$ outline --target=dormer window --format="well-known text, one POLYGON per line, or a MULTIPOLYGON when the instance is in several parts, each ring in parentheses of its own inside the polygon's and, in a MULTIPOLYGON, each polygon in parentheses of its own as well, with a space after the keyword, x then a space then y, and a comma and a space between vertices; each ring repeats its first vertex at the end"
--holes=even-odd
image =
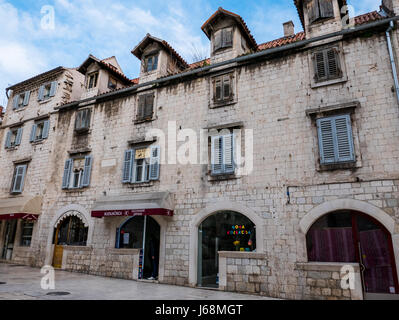
POLYGON ((151 55, 146 57, 145 60, 145 72, 150 72, 156 70, 158 66, 158 52, 157 54, 151 55))
POLYGON ((309 23, 311 24, 320 20, 332 18, 334 18, 334 13, 333 0, 312 0, 308 2, 307 6, 309 19, 309 23))
POLYGON ((96 87, 97 86, 98 76, 98 72, 93 73, 88 75, 87 89, 91 89, 96 87))
POLYGON ((233 46, 233 29, 231 28, 225 28, 215 32, 214 36, 214 40, 213 51, 215 52, 220 49, 227 48, 229 48, 233 46))
POLYGON ((109 76, 108 84, 108 88, 113 90, 117 88, 117 82, 114 78, 110 77, 109 76))

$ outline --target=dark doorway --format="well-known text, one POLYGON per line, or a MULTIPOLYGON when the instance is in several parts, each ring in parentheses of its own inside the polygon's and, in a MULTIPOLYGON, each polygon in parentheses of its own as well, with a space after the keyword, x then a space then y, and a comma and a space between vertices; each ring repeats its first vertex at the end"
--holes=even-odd
POLYGON ((389 231, 376 220, 362 213, 349 211, 341 211, 328 214, 320 218, 310 229, 307 235, 307 249, 309 261, 324 262, 340 262, 359 263, 361 267, 363 289, 365 293, 394 294, 399 294, 399 289, 393 250, 392 240, 389 231))
POLYGON ((218 288, 219 284, 219 262, 218 251, 245 251, 250 252, 256 250, 256 227, 249 219, 240 213, 229 211, 224 211, 215 214, 209 217, 199 226, 198 257, 198 286, 218 288))
POLYGON ((141 262, 145 261, 142 265, 141 275, 140 279, 148 279, 155 280, 158 278, 160 246, 160 226, 151 216, 138 216, 131 218, 124 223, 121 228, 117 230, 117 235, 116 248, 120 248, 141 249, 143 254, 142 255, 141 262))
POLYGON ((10 260, 12 259, 12 253, 13 251, 16 232, 17 224, 17 219, 13 219, 15 220, 8 220, 6 221, 4 237, 4 242, 1 259, 10 260))

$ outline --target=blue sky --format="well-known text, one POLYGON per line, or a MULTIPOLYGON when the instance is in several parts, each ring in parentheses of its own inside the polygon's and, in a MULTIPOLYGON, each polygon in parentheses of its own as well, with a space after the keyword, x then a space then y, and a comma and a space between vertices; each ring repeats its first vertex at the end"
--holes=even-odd
MULTIPOLYGON (((283 30, 282 23, 293 19, 297 33, 302 30, 293 0, 233 0, 227 1, 205 0, 55 0, 0 0, 0 20, 2 24, 0 34, 0 105, 6 105, 5 88, 9 86, 61 65, 67 67, 78 67, 91 53, 101 59, 115 55, 126 75, 131 78, 138 77, 139 62, 130 52, 142 39, 148 33, 166 40, 189 62, 193 62, 193 52, 197 51, 204 56, 209 56, 209 41, 202 31, 200 27, 219 6, 241 15, 245 20, 256 40, 259 44, 282 36, 283 30), (55 14, 55 27, 51 30, 44 30, 41 26, 43 6, 52 6, 55 14)), ((356 15, 371 11, 378 10, 381 0, 351 0, 356 15)))

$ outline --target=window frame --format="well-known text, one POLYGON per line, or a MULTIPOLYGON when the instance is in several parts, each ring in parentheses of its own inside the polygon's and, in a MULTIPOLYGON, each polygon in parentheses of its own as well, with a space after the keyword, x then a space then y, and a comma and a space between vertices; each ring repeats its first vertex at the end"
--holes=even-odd
POLYGON ((214 54, 220 50, 224 49, 233 48, 234 42, 234 27, 226 27, 218 30, 214 32, 213 37, 213 46, 212 50, 214 54), (227 41, 227 33, 231 33, 231 41, 227 41), (221 42, 219 44, 218 40, 219 41, 221 42))
POLYGON ((91 120, 91 108, 85 108, 77 110, 75 120, 75 128, 74 128, 76 132, 85 132, 89 130, 90 130, 91 120))
POLYGON ((210 169, 211 176, 218 176, 235 175, 237 167, 236 160, 236 136, 234 132, 230 132, 229 134, 218 134, 210 136, 211 140, 210 169), (230 139, 231 147, 231 153, 229 154, 226 153, 225 145, 230 139), (219 140, 218 154, 216 154, 216 140, 219 140), (215 157, 218 157, 223 163, 217 163, 215 157), (231 157, 231 163, 226 163, 227 157, 231 157), (216 165, 220 165, 220 168, 216 168, 216 165), (227 167, 231 165, 231 168, 227 167))
POLYGON ((32 242, 34 227, 34 222, 25 220, 22 220, 21 227, 20 242, 20 246, 23 247, 30 247, 32 242), (28 225, 30 225, 28 229, 30 229, 30 231, 27 236, 25 233, 26 227, 28 225), (27 241, 28 243, 24 242, 27 241))
POLYGON ((155 96, 155 92, 151 92, 153 93, 149 93, 138 95, 137 100, 136 120, 134 121, 137 123, 145 122, 154 120, 155 114, 155 101, 156 103, 155 96), (151 109, 151 116, 150 114, 146 114, 147 108, 149 108, 148 104, 147 106, 148 100, 150 97, 152 102, 151 109), (142 99, 144 99, 144 102, 142 102, 142 99))
POLYGON ((26 164, 21 164, 15 165, 12 181, 10 193, 13 194, 22 194, 24 188, 27 170, 28 164, 24 163, 26 164), (20 184, 18 190, 16 187, 18 176, 21 176, 20 184), (21 167, 22 168, 22 172, 20 173, 18 173, 18 171, 21 167))
POLYGON ((93 165, 93 157, 90 155, 86 155, 88 156, 70 158, 66 160, 64 167, 62 182, 62 190, 73 190, 86 188, 90 187, 91 181, 91 177, 93 165), (76 169, 74 167, 74 163, 79 160, 83 160, 83 167, 76 169), (78 180, 76 182, 76 176, 78 180), (88 170, 88 172, 85 171, 88 170), (78 175, 75 174, 78 173, 78 175))
POLYGON ((7 132, 6 136, 5 145, 5 149, 13 150, 15 148, 21 144, 23 132, 23 126, 18 126, 20 127, 11 127, 9 131, 7 132))
POLYGON ((146 73, 150 73, 157 70, 159 66, 159 57, 160 53, 159 51, 157 52, 151 53, 145 56, 144 59, 144 68, 143 72, 146 73), (149 63, 150 58, 151 60, 151 68, 149 68, 150 64, 149 63))
POLYGON ((98 84, 99 73, 98 70, 87 75, 87 81, 86 85, 87 90, 91 90, 96 88, 98 84), (93 84, 91 84, 91 80, 93 79, 93 84))
POLYGON ((126 150, 123 163, 122 178, 122 183, 127 184, 134 184, 147 183, 151 181, 158 181, 160 177, 160 146, 156 145, 148 145, 146 146, 136 147, 126 150), (137 158, 137 151, 141 150, 145 150, 145 158, 137 158), (140 167, 142 168, 141 173, 141 179, 139 180, 137 179, 138 165, 139 160, 141 162, 140 167), (156 170, 153 176, 152 175, 154 168, 156 170), (154 157, 154 152, 156 154, 154 157))
POLYGON ((46 119, 42 119, 35 122, 32 126, 30 140, 31 143, 34 143, 42 141, 48 138, 50 126, 50 120, 51 119, 47 118, 46 119), (41 136, 39 137, 38 138, 37 131, 40 127, 41 129, 41 136))

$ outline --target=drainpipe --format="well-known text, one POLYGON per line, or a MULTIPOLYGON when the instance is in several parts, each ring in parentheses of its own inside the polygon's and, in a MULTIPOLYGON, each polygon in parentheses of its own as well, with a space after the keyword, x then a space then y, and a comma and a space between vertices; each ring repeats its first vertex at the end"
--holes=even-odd
POLYGON ((389 27, 386 32, 387 41, 389 54, 391 63, 394 80, 396 94, 398 103, 399 103, 399 84, 398 77, 395 60, 394 57, 392 44, 391 37, 391 31, 393 30, 394 26, 394 22, 392 21, 390 21, 390 23, 389 27))

